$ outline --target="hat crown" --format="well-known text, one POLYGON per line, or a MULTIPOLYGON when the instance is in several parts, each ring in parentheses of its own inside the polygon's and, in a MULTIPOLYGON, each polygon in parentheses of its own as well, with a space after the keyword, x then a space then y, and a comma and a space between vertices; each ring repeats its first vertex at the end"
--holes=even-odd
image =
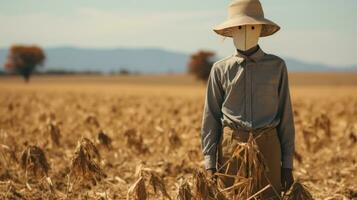
POLYGON ((260 4, 259 0, 234 0, 230 5, 228 9, 229 17, 230 18, 232 18, 236 16, 240 16, 244 15, 254 17, 263 18, 264 16, 264 14, 261 3, 260 4))

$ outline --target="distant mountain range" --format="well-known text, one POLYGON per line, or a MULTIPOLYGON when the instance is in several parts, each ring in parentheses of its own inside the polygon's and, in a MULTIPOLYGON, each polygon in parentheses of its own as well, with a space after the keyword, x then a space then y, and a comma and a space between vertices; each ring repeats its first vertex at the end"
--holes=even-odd
MULTIPOLYGON (((88 71, 105 73, 116 72, 123 70, 127 70, 131 72, 146 73, 181 73, 186 71, 187 63, 189 59, 189 54, 164 50, 160 49, 149 48, 137 49, 126 48, 108 49, 93 49, 66 47, 59 47, 55 48, 45 48, 47 58, 44 69, 50 71, 56 70, 61 71, 88 72, 88 71)), ((357 71, 357 65, 348 67, 338 66, 328 66, 320 64, 313 64, 289 58, 285 58, 289 71, 357 71)), ((5 61, 7 53, 7 49, 0 49, 0 64, 2 65, 5 61)))

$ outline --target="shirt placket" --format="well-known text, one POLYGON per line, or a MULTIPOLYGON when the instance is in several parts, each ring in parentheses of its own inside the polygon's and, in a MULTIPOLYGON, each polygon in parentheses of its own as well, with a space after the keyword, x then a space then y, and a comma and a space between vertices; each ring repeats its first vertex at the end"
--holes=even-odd
POLYGON ((245 100, 246 106, 245 104, 246 110, 246 119, 249 125, 250 130, 252 127, 252 75, 251 62, 247 59, 246 58, 245 66, 246 70, 245 87, 246 94, 245 95, 245 100))

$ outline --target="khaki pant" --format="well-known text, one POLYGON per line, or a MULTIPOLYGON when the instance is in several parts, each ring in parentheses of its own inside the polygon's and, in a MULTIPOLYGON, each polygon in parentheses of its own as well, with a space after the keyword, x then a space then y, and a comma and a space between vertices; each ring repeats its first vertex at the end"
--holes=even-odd
MULTIPOLYGON (((255 136, 257 144, 261 153, 263 154, 264 160, 268 170, 266 173, 268 178, 270 182, 278 193, 280 195, 281 187, 281 151, 280 144, 277 133, 276 129, 272 129, 268 131, 263 133, 258 136, 260 137, 255 136)), ((235 132, 228 128, 225 128, 223 134, 218 150, 218 169, 232 157, 232 153, 236 148, 239 142, 247 142, 249 135, 247 132, 241 133, 235 132)), ((237 159, 236 159, 232 161, 231 160, 228 172, 229 175, 236 175, 240 165, 237 159)), ((234 182, 234 178, 226 177, 220 177, 219 180, 220 184, 225 188, 232 186, 234 182)), ((273 189, 271 187, 263 193, 263 199, 279 199, 273 189)), ((262 188, 270 183, 263 177, 262 188)), ((227 169, 225 167, 218 172, 224 173, 227 169)), ((260 190, 254 191, 256 192, 260 190)))

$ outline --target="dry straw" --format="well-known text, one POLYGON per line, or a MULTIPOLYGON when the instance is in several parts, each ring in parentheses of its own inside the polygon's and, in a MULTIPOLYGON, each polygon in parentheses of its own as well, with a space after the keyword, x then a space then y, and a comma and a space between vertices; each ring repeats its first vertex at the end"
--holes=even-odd
POLYGON ((86 138, 82 138, 78 143, 71 162, 70 172, 68 177, 69 181, 68 186, 69 184, 68 192, 72 190, 72 186, 83 181, 91 180, 95 184, 102 178, 106 176, 102 170, 99 165, 100 156, 99 152, 95 146, 90 140, 86 138), (69 183, 71 183, 71 179, 74 179, 73 185, 69 183))
POLYGON ((52 182, 48 174, 50 167, 45 156, 45 155, 44 151, 40 148, 36 146, 29 146, 21 153, 20 165, 23 170, 25 170, 25 177, 26 185, 29 190, 33 190, 28 182, 29 175, 31 175, 38 179, 41 179, 45 178, 52 193, 54 191, 52 182))
POLYGON ((145 144, 142 135, 138 133, 135 129, 129 129, 124 132, 125 142, 127 146, 128 147, 139 153, 140 153, 144 154, 149 152, 149 150, 147 146, 145 144))
POLYGON ((313 200, 313 198, 312 196, 306 187, 307 186, 305 186, 299 182, 295 182, 287 193, 284 195, 283 200, 313 200))
POLYGON ((2 164, 7 167, 11 166, 13 163, 17 163, 18 162, 15 151, 10 148, 10 147, 6 145, 0 144, 0 164, 2 164))
POLYGON ((95 116, 91 115, 90 115, 85 119, 85 123, 92 126, 96 128, 99 128, 100 126, 100 124, 98 120, 95 116))
POLYGON ((60 140, 61 136, 59 127, 58 126, 58 125, 53 122, 49 122, 47 128, 50 135, 51 139, 53 145, 58 147, 59 145, 60 147, 60 140))
POLYGON ((36 146, 29 146, 21 153, 20 165, 25 172, 27 178, 30 173, 36 177, 40 177, 41 178, 45 176, 47 177, 48 176, 48 172, 50 168, 44 153, 42 149, 36 146))
POLYGON ((136 200, 146 200, 148 195, 147 194, 144 177, 140 177, 129 189, 127 195, 127 200, 131 200, 129 199, 136 200))
POLYGON ((136 175, 138 179, 129 189, 127 195, 127 199, 142 200, 146 199, 149 195, 157 195, 157 194, 159 190, 162 197, 170 200, 172 199, 168 193, 166 189, 166 187, 163 178, 158 175, 158 173, 153 170, 149 168, 145 168, 141 165, 139 165, 136 170, 136 175), (146 184, 152 190, 147 190, 146 184))
POLYGON ((100 131, 97 138, 99 143, 100 144, 110 150, 111 148, 112 150, 112 139, 106 134, 102 131, 100 131))
POLYGON ((168 134, 168 137, 169 143, 171 147, 171 148, 175 149, 180 147, 181 145, 182 147, 182 142, 179 136, 175 130, 176 129, 171 129, 168 134))
POLYGON ((5 194, 0 194, 0 198, 3 199, 15 200, 19 199, 22 200, 20 199, 25 199, 23 195, 19 192, 17 190, 13 182, 12 181, 8 181, 6 186, 6 190, 5 194))
POLYGON ((166 198, 171 200, 171 198, 166 189, 166 187, 162 178, 157 173, 151 172, 150 171, 149 179, 149 183, 153 189, 155 194, 157 194, 158 191, 160 191, 161 195, 166 198))
POLYGON ((194 196, 193 195, 191 191, 191 188, 189 184, 186 179, 181 179, 179 185, 177 194, 176 199, 179 200, 189 200, 193 199, 194 196))
MULTIPOLYGON (((271 184, 267 185, 262 185, 263 180, 266 179, 269 184, 270 182, 266 175, 267 166, 266 165, 262 154, 259 150, 259 148, 254 137, 251 132, 247 142, 239 142, 231 157, 228 161, 223 164, 219 171, 223 171, 223 173, 217 173, 218 176, 222 178, 228 178, 226 177, 234 178, 234 182, 232 186, 221 190, 231 199, 248 199, 259 196, 261 197, 263 192, 271 187, 274 189, 271 184), (230 166, 235 159, 241 164, 238 167, 237 173, 233 175, 228 174, 228 170, 230 166)), ((278 192, 274 190, 277 196, 279 196, 278 192)))
POLYGON ((223 193, 219 190, 216 184, 213 180, 208 179, 205 174, 201 171, 195 171, 194 176, 195 195, 194 195, 196 199, 201 200, 225 200, 227 199, 223 193))

